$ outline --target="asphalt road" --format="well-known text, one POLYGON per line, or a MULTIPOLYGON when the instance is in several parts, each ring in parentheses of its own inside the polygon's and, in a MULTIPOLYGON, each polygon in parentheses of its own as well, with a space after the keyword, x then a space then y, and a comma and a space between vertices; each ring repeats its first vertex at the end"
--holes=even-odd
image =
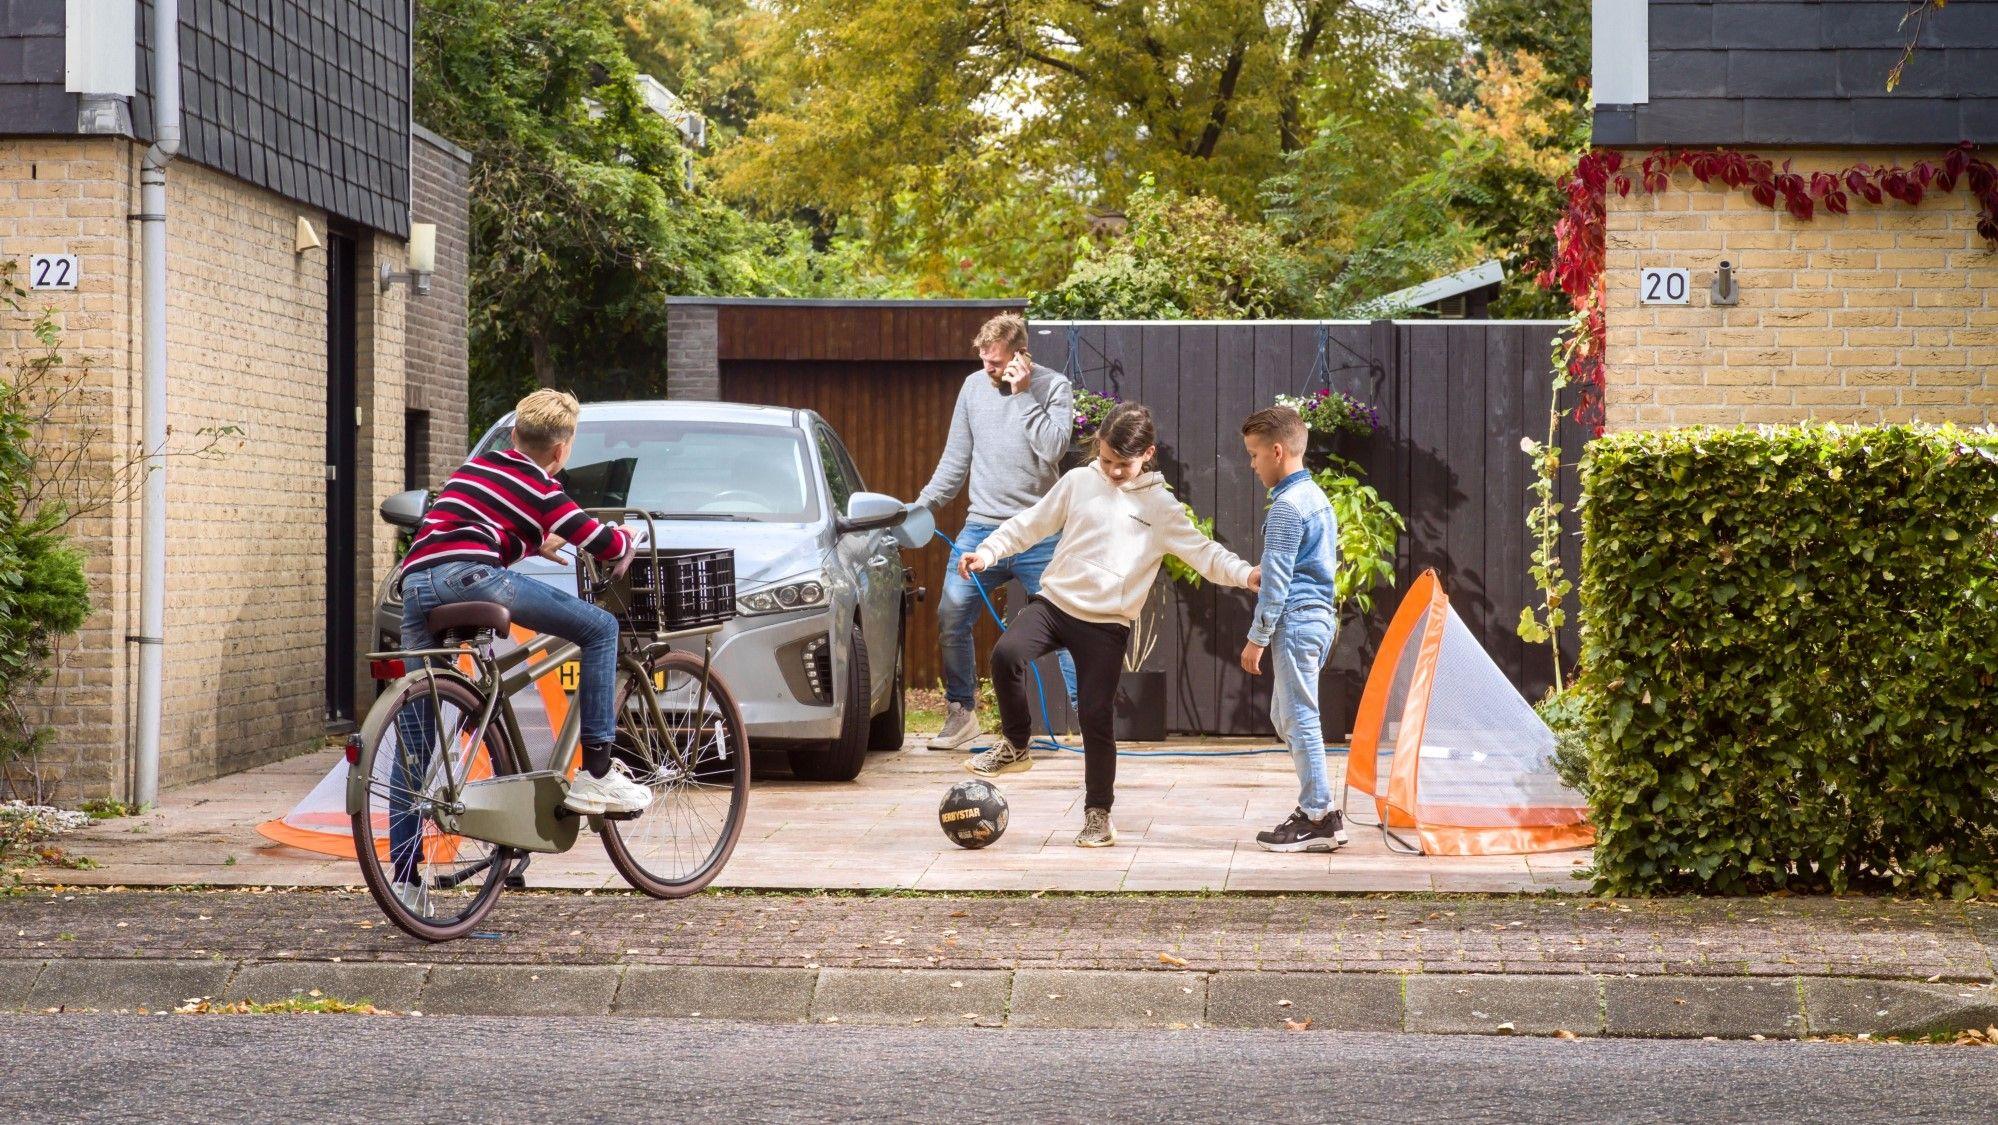
POLYGON ((1282 1032, 1047 1032, 760 1026, 669 1020, 67 1015, 1 1017, 0 1120, 339 1120, 400 1121, 647 1120, 1019 1122, 1198 1121, 1590 1122, 1990 1121, 1998 1110, 1998 1049, 1919 1046, 1605 1040, 1580 1041, 1282 1032))

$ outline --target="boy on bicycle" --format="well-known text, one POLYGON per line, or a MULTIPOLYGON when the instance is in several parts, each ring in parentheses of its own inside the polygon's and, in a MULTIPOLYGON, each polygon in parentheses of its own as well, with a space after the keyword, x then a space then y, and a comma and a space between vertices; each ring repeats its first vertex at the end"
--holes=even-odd
POLYGON ((557 550, 570 542, 609 563, 627 562, 636 544, 626 530, 598 522, 576 505, 553 478, 570 458, 579 412, 579 401, 569 393, 541 388, 522 399, 516 406, 511 449, 489 451, 468 461, 449 478, 427 512, 402 567, 402 644, 405 649, 435 648, 426 617, 441 605, 473 601, 499 603, 522 627, 561 637, 581 646, 579 691, 582 761, 563 804, 580 814, 631 813, 647 809, 654 795, 612 757, 615 723, 614 685, 619 628, 615 616, 600 607, 507 568, 533 552, 558 560, 557 550))

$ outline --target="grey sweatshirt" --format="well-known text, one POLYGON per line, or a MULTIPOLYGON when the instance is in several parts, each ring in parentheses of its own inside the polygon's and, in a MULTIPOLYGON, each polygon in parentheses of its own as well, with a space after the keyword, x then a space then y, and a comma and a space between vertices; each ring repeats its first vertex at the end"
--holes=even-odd
POLYGON ((1001 523, 1039 502, 1060 477, 1059 460, 1073 442, 1073 392, 1070 382, 1060 373, 1036 364, 1026 392, 1002 396, 982 369, 966 377, 956 401, 947 443, 933 476, 916 501, 934 510, 953 499, 969 480, 969 517, 977 522, 1001 523))

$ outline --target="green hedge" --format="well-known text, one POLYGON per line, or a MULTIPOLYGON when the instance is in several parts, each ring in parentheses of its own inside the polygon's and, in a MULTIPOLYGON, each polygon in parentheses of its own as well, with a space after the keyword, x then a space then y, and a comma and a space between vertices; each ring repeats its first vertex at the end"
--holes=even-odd
POLYGON ((1581 704, 1589 798, 1598 832, 1597 889, 1623 894, 1686 891, 1734 894, 1779 889, 1891 889, 1962 897, 1998 891, 1998 497, 1998 438, 1948 429, 1809 427, 1616 434, 1593 441, 1584 460, 1581 704))

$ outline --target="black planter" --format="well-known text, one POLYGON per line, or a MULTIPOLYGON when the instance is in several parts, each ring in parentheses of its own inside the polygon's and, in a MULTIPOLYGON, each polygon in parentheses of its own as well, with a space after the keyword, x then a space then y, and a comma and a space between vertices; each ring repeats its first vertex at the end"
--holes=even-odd
POLYGON ((1166 735, 1166 673, 1162 671, 1125 672, 1120 675, 1114 710, 1114 734, 1119 742, 1162 742, 1166 735))

